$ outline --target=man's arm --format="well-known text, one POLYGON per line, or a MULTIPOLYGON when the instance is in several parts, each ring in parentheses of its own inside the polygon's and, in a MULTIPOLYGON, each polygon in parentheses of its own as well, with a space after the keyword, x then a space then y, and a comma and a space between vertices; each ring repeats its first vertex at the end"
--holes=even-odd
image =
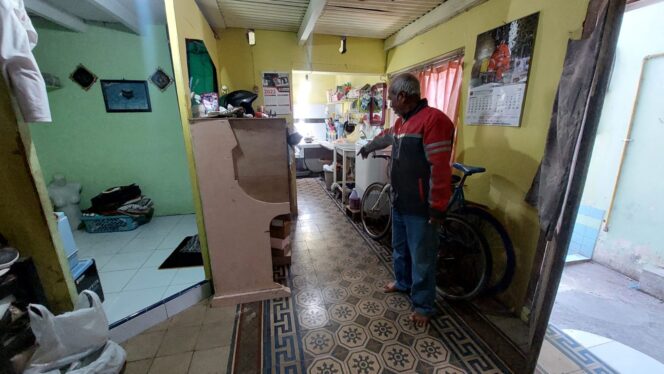
POLYGON ((438 220, 444 217, 444 214, 452 192, 451 185, 451 174, 450 161, 454 129, 454 125, 447 116, 443 115, 425 124, 423 138, 424 151, 430 166, 429 196, 430 216, 433 220, 438 220))
POLYGON ((393 130, 394 126, 389 128, 385 129, 379 134, 369 143, 363 147, 359 150, 358 154, 365 158, 372 152, 386 148, 391 145, 392 145, 394 140, 393 135, 393 130))

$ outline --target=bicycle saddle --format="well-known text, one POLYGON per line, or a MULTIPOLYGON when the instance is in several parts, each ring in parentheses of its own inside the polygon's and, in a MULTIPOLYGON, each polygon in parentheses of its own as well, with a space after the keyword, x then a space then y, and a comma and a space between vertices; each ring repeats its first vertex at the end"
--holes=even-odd
POLYGON ((461 171, 466 175, 472 175, 476 173, 482 173, 486 171, 487 170, 483 167, 468 166, 460 163, 454 163, 453 166, 456 169, 461 171))

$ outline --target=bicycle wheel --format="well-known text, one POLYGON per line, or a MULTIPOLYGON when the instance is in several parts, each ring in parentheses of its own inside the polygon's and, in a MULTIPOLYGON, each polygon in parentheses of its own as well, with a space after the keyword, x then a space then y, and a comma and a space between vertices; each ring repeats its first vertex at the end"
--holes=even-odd
POLYGON ((438 255, 437 284, 444 297, 451 299, 471 299, 481 292, 490 276, 492 265, 487 242, 475 228, 461 217, 449 213, 441 225, 439 252, 438 255))
POLYGON ((489 212, 483 208, 475 205, 468 205, 454 212, 461 215, 483 235, 487 242, 492 259, 492 273, 491 277, 487 282, 486 287, 482 293, 486 295, 495 295, 507 289, 511 283, 515 272, 515 255, 513 245, 507 232, 501 223, 489 212))
POLYGON ((391 225, 391 204, 389 191, 382 192, 385 185, 381 183, 373 183, 367 187, 362 197, 361 206, 361 218, 364 229, 373 240, 378 240, 385 236, 389 230, 391 225))

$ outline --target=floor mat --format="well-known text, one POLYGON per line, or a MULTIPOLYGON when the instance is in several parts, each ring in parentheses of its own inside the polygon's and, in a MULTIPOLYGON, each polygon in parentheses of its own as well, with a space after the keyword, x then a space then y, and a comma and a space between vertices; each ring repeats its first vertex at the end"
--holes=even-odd
POLYGON ((203 260, 200 248, 200 244, 198 235, 184 237, 182 241, 166 260, 160 265, 159 269, 177 268, 186 267, 203 266, 203 260))

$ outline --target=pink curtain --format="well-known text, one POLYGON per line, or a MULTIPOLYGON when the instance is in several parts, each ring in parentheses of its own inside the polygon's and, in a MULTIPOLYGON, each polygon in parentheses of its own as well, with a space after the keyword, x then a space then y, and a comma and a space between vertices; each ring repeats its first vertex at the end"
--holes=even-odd
MULTIPOLYGON (((463 57, 445 62, 440 65, 429 67, 417 73, 420 83, 420 87, 422 96, 427 98, 429 105, 442 111, 452 120, 456 127, 458 123, 459 99, 460 95, 463 69, 463 57)), ((451 160, 455 160, 455 153, 457 134, 455 130, 451 160)))

